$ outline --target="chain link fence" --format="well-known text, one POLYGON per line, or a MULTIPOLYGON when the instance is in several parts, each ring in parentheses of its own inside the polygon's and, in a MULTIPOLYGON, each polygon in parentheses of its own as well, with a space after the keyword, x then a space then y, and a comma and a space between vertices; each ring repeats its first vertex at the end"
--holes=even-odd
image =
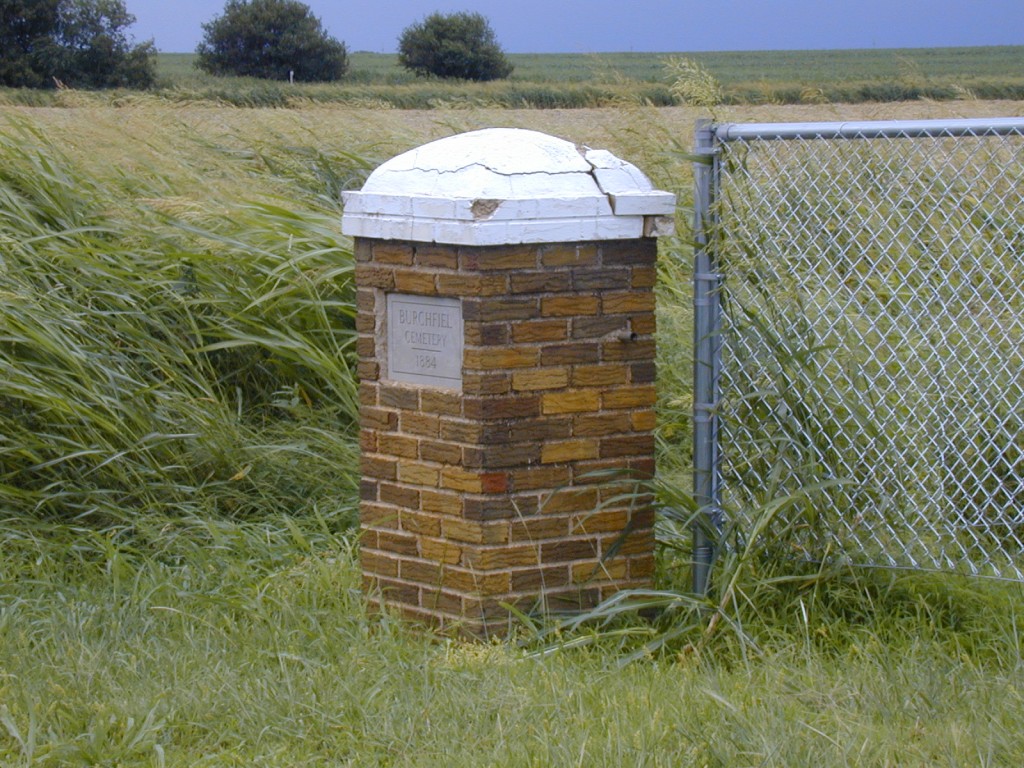
MULTIPOLYGON (((886 567, 942 570, 1024 580, 1024 119, 1007 120, 733 125, 698 125, 697 197, 695 495, 714 523, 749 519, 779 498, 800 494, 803 501, 772 525, 788 526, 786 541, 795 556, 886 567)), ((708 557, 710 539, 699 536, 694 547, 698 562, 708 557)))

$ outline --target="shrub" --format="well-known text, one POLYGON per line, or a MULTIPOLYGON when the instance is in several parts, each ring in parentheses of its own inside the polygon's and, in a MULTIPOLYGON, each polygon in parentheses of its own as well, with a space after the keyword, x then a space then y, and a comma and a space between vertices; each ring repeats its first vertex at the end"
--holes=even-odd
POLYGON ((345 45, 327 34, 308 6, 296 0, 228 0, 222 15, 203 25, 205 35, 197 50, 196 66, 210 74, 247 76, 268 79, 291 79, 307 82, 336 81, 344 75, 348 67, 348 55, 345 45))
POLYGON ((136 20, 128 13, 122 0, 0 0, 0 85, 37 88, 63 84, 81 88, 130 87, 149 88, 155 80, 155 48, 152 41, 132 46, 124 30, 136 20))
POLYGON ((496 37, 485 17, 478 13, 461 12, 447 15, 435 12, 420 23, 411 25, 404 30, 399 40, 399 63, 416 74, 479 81, 486 81, 507 78, 513 69, 497 42, 496 37))

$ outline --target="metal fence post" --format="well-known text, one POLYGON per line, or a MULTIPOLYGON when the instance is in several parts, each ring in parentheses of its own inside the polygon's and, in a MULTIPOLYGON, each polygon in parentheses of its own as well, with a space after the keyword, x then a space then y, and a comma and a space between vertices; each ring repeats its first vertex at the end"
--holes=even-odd
POLYGON ((693 490, 698 513, 693 525, 693 591, 702 596, 709 590, 711 568, 714 560, 720 513, 718 473, 718 424, 717 411, 721 346, 720 319, 720 276, 713 246, 713 205, 717 193, 719 170, 713 123, 709 119, 698 120, 695 131, 694 252, 694 363, 693 442, 693 490))

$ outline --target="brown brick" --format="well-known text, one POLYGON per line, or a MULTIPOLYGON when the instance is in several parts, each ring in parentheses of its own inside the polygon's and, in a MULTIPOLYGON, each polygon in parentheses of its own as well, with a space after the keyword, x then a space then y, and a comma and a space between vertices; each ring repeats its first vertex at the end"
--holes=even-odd
POLYGON ((602 406, 607 409, 646 408, 656 404, 657 398, 655 387, 651 385, 619 387, 604 391, 601 398, 602 406))
POLYGON ((538 500, 536 496, 497 494, 496 495, 480 496, 466 495, 463 500, 464 517, 469 520, 497 520, 532 515, 537 513, 538 500))
POLYGON ((413 256, 413 263, 418 266, 440 269, 456 269, 458 265, 458 254, 456 248, 439 245, 426 245, 416 244, 413 256))
POLYGON ((420 495, 420 508, 425 512, 449 515, 461 515, 463 510, 462 499, 460 494, 423 489, 420 495))
POLYGON ((511 393, 511 373, 491 372, 463 371, 463 395, 501 395, 511 393))
POLYGON ((595 411, 599 409, 601 400, 599 391, 591 389, 581 389, 547 393, 542 396, 542 410, 544 414, 559 414, 595 411))
POLYGON ((540 364, 544 366, 597 363, 601 358, 601 343, 594 341, 545 346, 541 349, 540 364))
POLYGON ((472 520, 452 519, 441 520, 441 531, 443 536, 454 541, 477 544, 503 544, 509 540, 508 522, 498 521, 485 522, 472 520))
POLYGON ((380 368, 379 364, 373 361, 364 360, 360 360, 356 368, 357 379, 362 382, 375 381, 380 378, 380 368))
POLYGON ((512 375, 512 386, 514 391, 523 391, 557 389, 567 387, 569 379, 569 372, 567 367, 558 367, 556 368, 538 368, 526 371, 518 371, 512 375))
POLYGON ((630 373, 630 382, 634 384, 653 384, 656 380, 656 363, 652 360, 648 361, 633 362, 629 365, 630 373))
POLYGON ((364 455, 360 457, 360 471, 363 476, 373 478, 387 480, 395 480, 397 476, 397 461, 388 457, 369 455, 364 455))
POLYGON ((653 288, 657 282, 657 271, 655 267, 641 266, 636 266, 632 268, 632 273, 630 285, 634 288, 653 288))
POLYGON ((379 496, 379 482, 369 478, 361 477, 359 485, 359 497, 362 502, 374 502, 378 500, 379 496))
POLYGON ((400 412, 399 425, 399 431, 414 435, 431 438, 435 438, 439 436, 440 417, 430 414, 415 413, 407 411, 400 412))
POLYGON ((390 577, 397 577, 399 569, 399 559, 384 553, 362 549, 359 558, 362 571, 381 576, 390 577))
POLYGON ((592 510, 598 505, 598 496, 597 489, 592 487, 570 488, 558 490, 541 498, 541 512, 546 515, 592 510))
POLYGON ((456 543, 442 539, 435 539, 425 538, 420 541, 420 546, 421 556, 427 559, 448 564, 455 564, 460 562, 462 555, 462 548, 456 543))
MULTIPOLYGON (((487 472, 480 475, 482 492, 485 493, 504 493, 508 491, 510 479, 509 474, 505 472, 487 472)), ((493 463, 487 466, 495 466, 493 463)))
POLYGON ((511 588, 513 592, 521 592, 525 591, 534 592, 543 591, 568 585, 570 573, 569 567, 564 565, 550 567, 536 568, 514 571, 511 575, 511 588))
POLYGON ((356 316, 355 328, 358 333, 367 334, 374 334, 376 330, 376 317, 373 313, 367 312, 358 312, 356 316))
POLYGON ((555 317, 576 317, 586 315, 596 315, 600 308, 600 300, 595 296, 553 296, 541 298, 541 315, 546 318, 555 317))
POLYGON ((359 357, 364 358, 374 358, 376 351, 376 341, 374 337, 366 334, 362 334, 357 337, 356 344, 356 352, 359 357))
POLYGON ((547 467, 534 467, 511 472, 512 487, 516 492, 553 489, 568 484, 571 480, 571 473, 568 467, 547 467))
POLYGON ((548 417, 526 420, 517 420, 511 423, 509 430, 509 439, 513 442, 541 442, 550 440, 565 439, 571 437, 571 416, 563 417, 548 417))
POLYGON ((550 563, 599 557, 598 541, 590 538, 579 538, 541 542, 541 562, 550 563))
POLYGON ((541 460, 543 464, 559 463, 598 458, 599 446, 597 439, 575 439, 574 440, 562 441, 545 444, 542 448, 541 460))
POLYGON ((536 417, 540 415, 540 397, 533 395, 518 395, 502 397, 465 397, 464 402, 464 413, 468 419, 504 419, 536 417))
POLYGON ((439 436, 442 440, 463 443, 475 443, 481 440, 486 426, 477 421, 458 419, 440 418, 439 423, 439 436))
POLYGON ((428 515, 412 510, 402 510, 400 514, 401 524, 401 529, 406 532, 419 536, 428 536, 439 537, 441 531, 440 518, 434 516, 428 515))
POLYGON ((439 612, 454 616, 461 616, 463 611, 463 598, 459 595, 439 588, 435 586, 423 586, 420 593, 420 603, 426 609, 432 612, 439 612))
POLYGON ((579 291, 603 291, 621 289, 629 284, 631 279, 629 267, 615 267, 613 268, 590 268, 576 270, 573 276, 573 287, 579 291))
POLYGON ((653 454, 655 444, 654 435, 645 433, 628 436, 605 437, 601 440, 600 453, 600 458, 615 458, 620 457, 653 454))
POLYGON ((361 382, 358 386, 358 390, 360 405, 370 407, 378 405, 378 393, 380 385, 374 382, 361 382))
POLYGON ((462 449, 459 445, 447 442, 428 440, 425 439, 419 442, 419 457, 423 460, 443 464, 458 464, 461 460, 462 449))
POLYGON ((414 605, 418 603, 419 597, 419 588, 415 585, 404 583, 400 581, 382 578, 375 579, 371 587, 366 591, 379 592, 386 604, 405 605, 414 605))
POLYGON ((400 512, 396 508, 379 504, 364 502, 360 507, 360 524, 366 528, 395 529, 399 528, 400 512))
POLYGON ((511 293, 537 293, 560 292, 568 291, 572 288, 570 274, 566 271, 535 271, 513 272, 509 277, 511 293))
POLYGON ((653 312, 641 313, 630 318, 630 326, 632 331, 639 336, 647 336, 656 333, 656 317, 653 312))
POLYGON ((444 569, 441 582, 441 586, 464 593, 483 595, 501 595, 509 592, 510 582, 510 576, 508 572, 491 573, 482 573, 475 570, 455 567, 449 567, 444 569))
POLYGON ((356 237, 353 241, 353 253, 355 261, 360 262, 368 262, 372 259, 374 240, 370 239, 356 237))
POLYGON ((655 429, 657 422, 656 412, 653 410, 645 410, 641 411, 636 411, 631 414, 632 428, 637 431, 649 431, 655 429))
POLYGON ((393 268, 383 267, 366 264, 357 264, 355 268, 355 279, 358 286, 377 288, 385 290, 393 290, 395 285, 395 277, 393 268))
POLYGON ((376 430, 362 429, 359 434, 359 443, 361 453, 378 453, 378 433, 376 430))
POLYGON ((510 522, 509 531, 510 541, 515 542, 546 540, 556 538, 565 538, 569 533, 569 520, 568 516, 549 515, 551 516, 539 516, 514 519, 510 522))
POLYGON ((498 323, 467 323, 464 332, 464 341, 467 346, 508 346, 510 334, 508 321, 498 323))
POLYGON ((629 570, 627 559, 616 559, 602 561, 576 563, 571 566, 572 574, 572 582, 577 583, 582 583, 593 580, 623 579, 627 577, 629 570))
POLYGON ((544 248, 541 254, 541 261, 544 266, 575 266, 596 264, 598 260, 598 250, 596 244, 554 244, 544 248))
POLYGON ((523 544, 521 545, 508 545, 497 547, 481 547, 463 550, 462 566, 486 570, 493 570, 536 565, 541 561, 537 546, 523 544))
POLYGON ((538 348, 517 346, 515 347, 465 347, 463 359, 466 368, 484 370, 535 367, 539 359, 539 352, 538 348))
POLYGON ((358 287, 356 291, 356 307, 359 313, 367 315, 371 317, 375 316, 376 305, 378 292, 372 288, 364 287, 358 287))
POLYGON ((514 323, 511 326, 512 340, 518 343, 543 342, 561 341, 568 338, 568 321, 564 319, 545 319, 514 323))
POLYGON ((624 531, 630 520, 630 515, 628 511, 623 509, 600 509, 575 516, 571 522, 570 533, 575 535, 584 534, 593 534, 624 531))
POLYGON ((573 435, 577 437, 593 437, 624 433, 632 431, 631 413, 624 411, 619 412, 605 412, 594 414, 579 414, 573 418, 573 435))
POLYGON ((398 462, 398 480, 402 483, 413 485, 431 487, 437 487, 439 482, 439 469, 417 461, 403 461, 398 462))
POLYGON ((420 407, 419 395, 419 389, 413 387, 394 384, 381 385, 378 397, 382 407, 386 407, 418 411, 420 407))
POLYGON ((602 295, 602 311, 606 314, 616 314, 646 312, 653 312, 655 308, 655 298, 653 293, 649 291, 629 291, 631 292, 606 293, 602 295))
POLYGON ((656 240, 651 238, 634 240, 605 241, 600 246, 602 264, 606 266, 619 265, 653 265, 656 260, 656 240))
POLYGON ((499 296, 508 294, 508 279, 506 275, 496 274, 472 274, 456 273, 454 274, 438 274, 437 279, 437 285, 439 293, 450 296, 463 297, 470 296, 476 297, 499 296))
POLYGON ((381 483, 379 490, 379 498, 381 502, 395 505, 401 507, 414 509, 419 508, 419 492, 415 489, 409 488, 388 483, 381 483))
POLYGON ((460 250, 460 259, 462 270, 507 270, 530 269, 537 267, 538 256, 536 246, 526 245, 511 245, 509 246, 474 247, 465 247, 460 250))
POLYGON ((435 274, 428 272, 422 272, 410 270, 395 269, 395 290, 412 294, 423 295, 435 295, 437 291, 436 278, 435 274))
POLYGON ((393 433, 386 433, 381 435, 378 441, 379 452, 385 454, 410 459, 414 459, 418 457, 419 441, 415 438, 393 433))
POLYGON ((395 242, 383 242, 379 241, 374 245, 373 252, 373 261, 379 264, 404 265, 411 265, 413 262, 413 248, 411 244, 395 242))
POLYGON ((528 320, 536 317, 538 313, 538 300, 533 297, 510 298, 502 297, 464 299, 463 304, 463 317, 466 322, 488 322, 528 320))
POLYGON ((608 361, 653 360, 655 353, 655 342, 651 339, 640 339, 633 341, 608 341, 603 344, 602 351, 602 359, 608 361))
POLYGON ((572 382, 574 386, 604 386, 628 383, 630 370, 626 365, 597 364, 595 365, 582 365, 574 367, 572 374, 572 382))
POLYGON ((400 562, 399 570, 401 579, 427 585, 440 585, 443 577, 444 565, 436 561, 404 559, 400 562))
POLYGON ((411 534, 395 531, 388 531, 384 530, 377 532, 378 548, 397 555, 416 556, 418 552, 418 538, 411 534))
POLYGON ((652 529, 643 529, 624 534, 608 534, 601 539, 602 551, 607 552, 614 550, 617 556, 634 555, 643 555, 654 551, 654 534, 652 529))
POLYGON ((574 318, 572 322, 572 339, 600 338, 609 334, 627 332, 627 319, 622 316, 611 316, 600 315, 574 318))
POLYGON ((635 556, 629 557, 629 574, 631 579, 649 579, 654 576, 655 568, 655 559, 652 553, 644 555, 635 556))

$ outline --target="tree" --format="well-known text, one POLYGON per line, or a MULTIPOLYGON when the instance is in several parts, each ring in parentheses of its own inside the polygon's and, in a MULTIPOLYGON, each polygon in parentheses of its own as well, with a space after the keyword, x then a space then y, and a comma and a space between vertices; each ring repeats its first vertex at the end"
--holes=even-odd
POLYGON ((271 79, 287 79, 291 76, 300 81, 333 81, 341 78, 348 69, 348 57, 345 45, 325 33, 319 19, 312 15, 309 6, 295 0, 228 0, 222 15, 203 25, 205 35, 197 50, 196 67, 215 75, 235 75, 271 79))
POLYGON ((0 0, 0 85, 15 87, 52 87, 58 83, 81 88, 126 87, 150 87, 155 79, 155 48, 152 42, 133 45, 124 30, 136 21, 127 11, 123 0, 0 0))
POLYGON ((404 30, 399 41, 399 63, 419 75, 434 75, 438 77, 485 81, 508 77, 513 69, 499 45, 495 35, 484 16, 478 13, 462 12, 451 14, 434 13, 420 23, 411 25, 404 30))

